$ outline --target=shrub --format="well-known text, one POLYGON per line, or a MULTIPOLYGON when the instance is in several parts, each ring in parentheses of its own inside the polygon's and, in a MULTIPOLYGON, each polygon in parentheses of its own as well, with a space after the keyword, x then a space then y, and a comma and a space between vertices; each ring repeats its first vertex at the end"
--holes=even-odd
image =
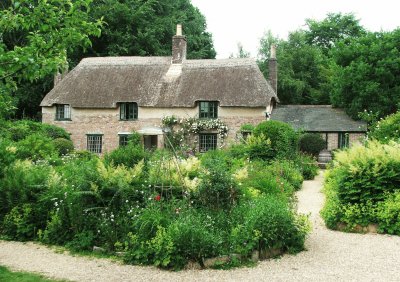
POLYGON ((253 134, 256 137, 260 137, 263 135, 266 139, 270 141, 271 158, 290 158, 294 156, 297 151, 298 135, 290 125, 279 121, 270 120, 262 122, 255 127, 253 134))
POLYGON ((314 157, 300 153, 299 155, 298 153, 295 159, 295 163, 302 175, 305 180, 312 180, 318 173, 319 169, 318 164, 314 157))
POLYGON ((109 153, 104 155, 104 160, 106 164, 110 165, 111 163, 116 166, 120 165, 124 165, 128 167, 132 167, 136 165, 140 161, 146 157, 146 154, 140 139, 140 135, 134 132, 129 138, 127 145, 119 148, 109 153))
POLYGON ((57 138, 52 141, 56 150, 57 150, 59 156, 64 155, 71 153, 74 149, 74 145, 73 145, 72 141, 69 140, 64 138, 57 138))
POLYGON ((35 219, 34 209, 31 204, 23 204, 23 205, 12 208, 10 212, 6 214, 4 218, 3 223, 1 230, 4 235, 11 239, 17 240, 24 241, 34 238, 36 229, 36 225, 37 223, 35 219))
POLYGON ((205 169, 205 170, 201 177, 201 181, 195 195, 201 205, 213 209, 229 209, 235 202, 237 200, 238 192, 237 184, 231 175, 225 160, 226 156, 227 155, 216 152, 210 152, 207 156, 202 158, 202 163, 205 169))
POLYGON ((320 151, 326 148, 326 141, 322 138, 320 134, 316 133, 306 133, 301 136, 299 140, 299 149, 304 153, 309 154, 315 157, 316 155, 317 157, 320 152, 320 151))
POLYGON ((287 204, 284 200, 273 195, 266 195, 253 201, 241 205, 235 212, 239 213, 235 218, 240 219, 237 224, 232 230, 231 239, 234 251, 243 255, 250 255, 253 250, 266 250, 274 248, 278 248, 292 252, 296 252, 302 250, 304 245, 305 237, 310 228, 308 222, 303 218, 299 218, 288 208, 287 204))
MULTIPOLYGON (((41 196, 45 192, 48 175, 51 171, 50 167, 45 165, 35 165, 26 160, 27 161, 17 161, 11 165, 6 169, 4 178, 0 179, 0 220, 15 207, 19 205, 34 203, 36 204, 41 196)), ((37 222, 38 226, 43 226, 43 218, 39 217, 37 222)))
POLYGON ((62 138, 70 140, 70 135, 62 128, 56 126, 28 120, 18 120, 20 121, 9 122, 4 126, 7 127, 8 137, 14 141, 19 141, 24 139, 33 134, 38 134, 51 139, 62 138))
POLYGON ((370 142, 363 146, 355 146, 349 150, 336 153, 332 170, 331 177, 335 178, 337 182, 337 191, 340 201, 345 204, 350 203, 363 203, 370 201, 373 203, 384 200, 386 194, 398 189, 400 181, 400 145, 395 143, 389 144, 381 144, 377 142, 370 142))
POLYGON ((17 149, 16 154, 19 159, 30 159, 36 161, 42 159, 48 159, 54 156, 58 156, 55 146, 50 138, 41 135, 37 133, 35 133, 18 142, 17 143, 17 149))
POLYGON ((373 139, 377 140, 383 143, 387 143, 391 140, 393 140, 399 142, 400 140, 400 111, 396 113, 388 116, 382 120, 378 121, 371 130, 368 136, 373 139))
POLYGON ((386 199, 381 203, 379 204, 378 208, 377 215, 379 226, 380 231, 385 232, 392 234, 400 235, 400 191, 396 191, 396 192, 392 194, 388 194, 386 199))
POLYGON ((375 141, 370 141, 364 146, 359 145, 337 153, 332 167, 329 171, 325 178, 325 185, 324 189, 327 199, 321 214, 328 227, 333 229, 337 228, 338 223, 345 223, 348 230, 351 230, 358 224, 364 227, 370 223, 379 223, 381 231, 394 232, 398 219, 396 212, 398 198, 392 196, 398 189, 400 181, 400 145, 395 143, 381 144, 375 141))

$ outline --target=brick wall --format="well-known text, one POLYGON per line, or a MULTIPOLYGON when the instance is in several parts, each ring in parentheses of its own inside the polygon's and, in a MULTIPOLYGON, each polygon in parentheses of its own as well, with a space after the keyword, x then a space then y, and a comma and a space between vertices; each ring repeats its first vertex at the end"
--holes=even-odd
MULTIPOLYGON (((71 109, 71 121, 55 121, 55 107, 42 107, 42 119, 44 123, 56 125, 64 128, 71 134, 71 138, 77 150, 85 150, 87 147, 87 134, 103 134, 103 142, 102 151, 105 152, 111 151, 119 146, 119 137, 118 133, 137 131, 147 127, 159 127, 161 124, 161 117, 173 114, 178 117, 185 118, 198 116, 198 108, 196 107, 189 109, 148 109, 139 108, 139 116, 138 120, 130 121, 119 121, 119 109, 71 109)), ((265 109, 259 108, 250 109, 246 108, 224 108, 219 110, 220 118, 229 128, 228 135, 223 145, 231 144, 237 140, 237 135, 242 124, 249 123, 255 125, 265 120, 264 113, 265 109)), ((161 134, 158 139, 159 146, 163 146, 163 138, 161 134)))

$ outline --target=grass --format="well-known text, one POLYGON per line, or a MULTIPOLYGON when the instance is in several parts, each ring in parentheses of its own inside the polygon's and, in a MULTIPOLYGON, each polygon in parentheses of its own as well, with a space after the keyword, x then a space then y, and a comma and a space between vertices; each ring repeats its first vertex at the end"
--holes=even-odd
POLYGON ((48 279, 42 276, 37 274, 33 274, 25 272, 17 272, 11 271, 5 267, 4 266, 0 266, 0 281, 15 282, 52 282, 50 281, 58 282, 63 280, 58 280, 48 279))

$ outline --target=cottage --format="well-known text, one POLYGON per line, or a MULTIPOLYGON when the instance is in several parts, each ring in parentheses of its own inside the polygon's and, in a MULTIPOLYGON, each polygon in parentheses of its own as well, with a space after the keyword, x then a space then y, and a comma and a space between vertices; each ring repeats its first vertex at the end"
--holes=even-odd
POLYGON ((281 105, 272 110, 271 119, 285 122, 290 124, 297 130, 301 130, 305 132, 316 133, 320 133, 326 142, 326 148, 330 151, 335 149, 347 147, 357 142, 364 137, 367 129, 366 123, 361 121, 353 121, 342 109, 334 108, 330 105, 281 105))
MULTIPOLYGON (((164 142, 163 129, 161 123, 162 118, 173 115, 180 118, 195 117, 201 119, 219 119, 229 127, 227 141, 233 141, 243 123, 257 124, 265 119, 277 102, 276 89, 276 72, 271 72, 275 77, 271 77, 272 85, 265 80, 254 59, 192 60, 186 60, 186 37, 182 35, 182 27, 178 25, 176 34, 172 40, 172 57, 111 57, 83 59, 75 68, 59 81, 55 81, 55 86, 45 97, 41 103, 43 122, 63 127, 70 133, 76 149, 100 153, 112 150, 125 143, 128 134, 134 130, 142 134, 144 144, 147 148, 162 147, 164 142)), ((203 151, 216 148, 220 143, 216 130, 209 130, 198 133, 198 150, 203 151)), ((273 57, 271 67, 276 69, 276 61, 273 57)))

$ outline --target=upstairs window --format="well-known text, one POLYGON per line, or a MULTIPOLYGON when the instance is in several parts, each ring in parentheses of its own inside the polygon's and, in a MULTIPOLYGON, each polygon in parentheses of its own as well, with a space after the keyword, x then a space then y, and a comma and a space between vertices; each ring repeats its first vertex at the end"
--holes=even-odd
POLYGON ((213 119, 218 118, 218 102, 214 101, 201 101, 199 104, 199 117, 208 119, 206 118, 213 119))
POLYGON ((66 104, 59 104, 57 105, 56 106, 56 120, 71 120, 71 114, 70 105, 66 104))
POLYGON ((102 153, 102 135, 100 134, 88 134, 87 137, 87 150, 90 152, 100 154, 102 153))
POLYGON ((136 120, 138 117, 138 108, 137 103, 125 102, 127 103, 121 103, 120 106, 120 120, 136 120))

